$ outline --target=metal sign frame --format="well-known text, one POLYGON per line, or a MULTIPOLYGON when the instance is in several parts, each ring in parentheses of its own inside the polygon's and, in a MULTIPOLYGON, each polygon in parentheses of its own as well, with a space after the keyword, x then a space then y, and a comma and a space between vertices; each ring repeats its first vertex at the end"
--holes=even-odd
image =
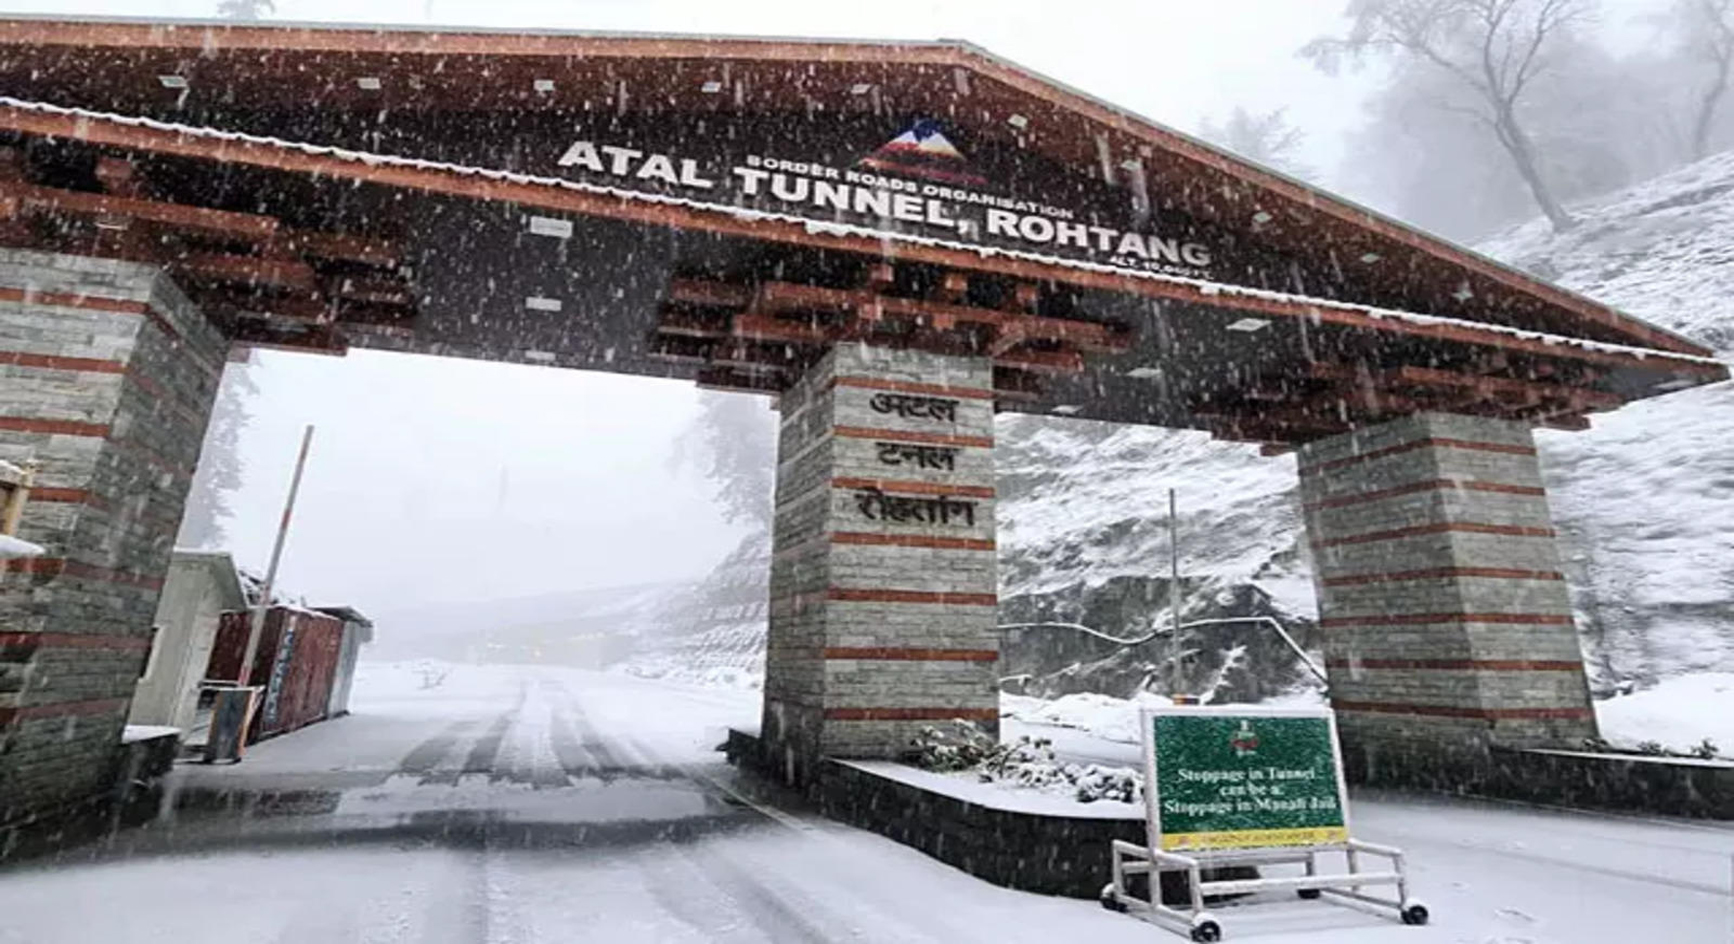
POLYGON ((1403 851, 1354 839, 1335 716, 1329 708, 1271 708, 1255 706, 1157 706, 1140 710, 1140 735, 1145 783, 1147 846, 1116 840, 1110 846, 1112 878, 1101 894, 1101 904, 1112 911, 1130 912, 1197 941, 1221 941, 1222 927, 1207 905, 1207 899, 1283 890, 1293 891, 1304 899, 1325 898, 1379 908, 1409 925, 1425 924, 1430 917, 1426 906, 1409 895, 1403 851), (1154 720, 1160 716, 1282 718, 1323 718, 1328 726, 1338 801, 1345 838, 1341 842, 1163 851, 1154 720), (1295 877, 1215 878, 1210 874, 1226 867, 1261 867, 1299 864, 1304 873, 1295 877), (1185 875, 1189 900, 1183 908, 1163 902, 1161 878, 1170 872, 1185 875), (1148 899, 1130 893, 1126 879, 1140 874, 1148 879, 1148 899), (1323 871, 1320 855, 1342 855, 1346 870, 1323 871), (1389 868, 1372 871, 1363 868, 1363 855, 1388 860, 1389 868), (1395 897, 1367 893, 1363 888, 1394 884, 1395 897))

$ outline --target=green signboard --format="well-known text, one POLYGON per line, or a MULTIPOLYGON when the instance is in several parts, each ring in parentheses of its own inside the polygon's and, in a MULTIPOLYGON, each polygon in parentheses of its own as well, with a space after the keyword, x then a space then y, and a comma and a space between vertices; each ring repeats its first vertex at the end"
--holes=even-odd
POLYGON ((1346 806, 1332 714, 1327 710, 1184 707, 1147 709, 1143 726, 1149 809, 1153 839, 1165 850, 1254 848, 1327 844, 1348 839, 1346 806))

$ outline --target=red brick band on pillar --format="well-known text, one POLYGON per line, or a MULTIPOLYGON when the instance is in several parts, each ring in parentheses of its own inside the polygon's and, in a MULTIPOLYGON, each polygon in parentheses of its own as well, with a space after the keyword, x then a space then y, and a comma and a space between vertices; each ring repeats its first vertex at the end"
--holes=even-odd
POLYGON ((1533 445, 1527 446, 1519 444, 1434 437, 1420 437, 1390 446, 1329 461, 1314 463, 1301 462, 1298 471, 1303 476, 1317 475, 1335 469, 1369 462, 1390 456, 1421 449, 1446 449, 1471 450, 1525 456, 1537 455, 1533 445))
POLYGON ((1537 496, 1545 496, 1545 488, 1470 480, 1435 479, 1405 485, 1352 494, 1309 503, 1303 506, 1303 510, 1308 511, 1323 509, 1347 507, 1367 502, 1421 492, 1440 490, 1465 490, 1537 496))
POLYGON ((898 535, 849 532, 835 532, 829 537, 832 543, 845 544, 937 548, 943 549, 995 551, 995 542, 991 539, 954 538, 928 535, 898 535))
POLYGON ((997 606, 997 595, 989 593, 959 593, 943 591, 922 591, 876 588, 845 588, 833 587, 827 593, 829 600, 847 602, 895 603, 962 606, 997 606))
POLYGON ((1523 424, 1476 417, 1421 414, 1306 445, 1300 451, 1301 488, 1332 693, 1348 754, 1362 758, 1367 771, 1430 763, 1426 758, 1483 756, 1489 746, 1576 746, 1595 731, 1572 614, 1532 436, 1523 424))
POLYGON ((73 308, 138 315, 142 315, 150 310, 150 305, 143 301, 76 292, 47 291, 15 286, 0 286, 0 302, 19 302, 49 308, 73 308))
POLYGON ((1556 536, 1552 528, 1531 527, 1471 522, 1452 521, 1366 532, 1310 542, 1313 547, 1320 548, 1354 544, 1396 540, 1425 535, 1449 533, 1453 532, 1552 538, 1556 536))
POLYGON ((872 427, 850 426, 838 426, 833 429, 834 436, 865 439, 884 439, 912 443, 992 449, 993 443, 991 435, 955 435, 872 427))
POLYGON ((873 648, 858 648, 832 647, 823 651, 825 659, 846 660, 910 661, 998 661, 998 650, 975 650, 896 648, 881 647, 873 648))
POLYGON ((0 572, 13 572, 52 577, 62 576, 121 584, 160 591, 163 581, 161 577, 117 571, 62 558, 38 557, 0 560, 0 572))
POLYGON ((106 424, 62 420, 12 416, 0 416, 0 431, 18 432, 93 438, 108 438, 111 428, 106 424))
POLYGON ((1399 614, 1382 613, 1364 616, 1322 618, 1319 625, 1323 628, 1334 628, 1364 626, 1450 625, 1475 623, 1518 625, 1541 625, 1568 626, 1573 624, 1572 616, 1560 614, 1482 613, 1447 613, 1399 614))
POLYGON ((1565 576, 1557 571, 1545 571, 1516 568, 1468 567, 1439 567, 1419 570, 1382 573, 1347 575, 1329 578, 1326 582, 1331 586, 1348 586, 1371 583, 1386 583, 1456 577, 1480 577, 1496 579, 1535 580, 1563 580, 1565 576))
POLYGON ((1367 669, 1436 670, 1452 671, 1457 670, 1486 671, 1582 671, 1582 662, 1573 660, 1488 660, 1466 659, 1357 659, 1326 659, 1327 668, 1367 669))
POLYGON ((992 368, 988 360, 839 345, 779 399, 780 424, 762 741, 788 777, 801 780, 821 756, 896 757, 924 723, 963 718, 993 729, 998 723, 997 581, 995 577, 992 368))
POLYGON ((92 499, 92 495, 87 489, 79 488, 63 488, 33 487, 30 493, 30 502, 42 502, 84 504, 92 499))
POLYGON ((1375 703, 1332 699, 1331 705, 1336 711, 1448 718, 1494 720, 1594 720, 1593 710, 1588 708, 1481 708, 1441 705, 1375 703))
POLYGON ((839 376, 833 379, 832 387, 853 387, 865 389, 949 397, 991 400, 995 398, 995 391, 989 388, 975 388, 906 381, 875 377, 851 376, 839 376))
POLYGON ((126 371, 126 364, 103 358, 56 356, 14 351, 0 351, 0 366, 15 366, 59 371, 122 374, 126 371))
POLYGON ((995 498, 995 490, 993 486, 957 485, 916 481, 854 477, 837 477, 832 480, 832 487, 842 489, 875 489, 893 493, 943 496, 947 495, 983 498, 995 498))
POLYGON ((955 719, 996 722, 1000 716, 997 708, 897 707, 851 708, 840 707, 824 709, 825 720, 850 721, 941 721, 955 719))

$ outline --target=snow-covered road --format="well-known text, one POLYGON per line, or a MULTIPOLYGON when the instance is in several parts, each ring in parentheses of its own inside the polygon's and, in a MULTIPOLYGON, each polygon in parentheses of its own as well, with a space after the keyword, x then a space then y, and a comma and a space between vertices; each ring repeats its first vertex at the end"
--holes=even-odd
MULTIPOLYGON (((129 833, 107 850, 0 874, 0 942, 358 942, 821 941, 1141 941, 1182 939, 1086 902, 1017 893, 991 886, 887 840, 815 818, 739 778, 713 750, 727 724, 756 721, 757 693, 693 688, 555 668, 365 666, 356 689, 355 714, 259 745, 237 767, 182 766, 176 776, 186 808, 172 821, 129 833)), ((1607 941, 1716 942, 1734 935, 1734 831, 1707 826, 1379 796, 1361 798, 1355 809, 1360 834, 1408 848, 1419 892, 1435 909, 1435 925, 1413 929, 1343 908, 1293 901, 1227 911, 1229 939, 1289 944, 1324 942, 1555 944, 1607 941)))

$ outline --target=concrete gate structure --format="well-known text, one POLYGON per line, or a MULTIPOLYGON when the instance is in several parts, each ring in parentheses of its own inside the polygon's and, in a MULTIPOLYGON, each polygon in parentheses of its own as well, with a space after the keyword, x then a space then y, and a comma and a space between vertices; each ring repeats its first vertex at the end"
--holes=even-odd
POLYGON ((1595 729, 1530 428, 1585 429, 1589 412, 1728 376, 1703 347, 1239 159, 961 43, 829 42, 16 18, 0 23, 0 458, 43 463, 22 536, 51 552, 0 572, 0 828, 105 795, 109 767, 225 353, 234 344, 340 354, 350 346, 679 378, 772 396, 781 412, 764 735, 788 777, 799 780, 822 755, 894 756, 921 722, 958 718, 996 725, 993 415, 1006 410, 1191 429, 1297 454, 1333 691, 1353 769, 1364 779, 1468 778, 1496 746, 1571 745, 1595 729))

